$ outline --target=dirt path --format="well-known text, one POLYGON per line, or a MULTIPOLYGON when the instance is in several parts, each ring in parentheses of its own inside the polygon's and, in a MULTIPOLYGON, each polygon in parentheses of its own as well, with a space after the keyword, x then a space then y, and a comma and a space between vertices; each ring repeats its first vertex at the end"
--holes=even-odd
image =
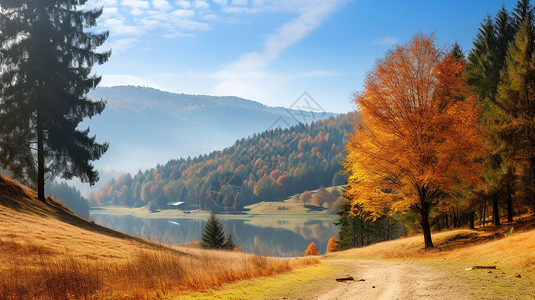
POLYGON ((350 281, 343 283, 338 283, 329 290, 316 297, 311 295, 304 298, 331 299, 469 299, 472 297, 464 292, 462 288, 452 279, 428 266, 408 262, 390 261, 355 260, 333 260, 324 262, 333 266, 340 277, 348 275, 354 277, 356 281, 350 281))
POLYGON ((445 274, 427 265, 406 261, 364 260, 349 259, 323 260, 320 265, 304 268, 299 268, 290 272, 268 277, 262 277, 238 282, 224 286, 220 289, 186 295, 177 299, 337 299, 360 299, 461 299, 466 300, 474 298, 475 291, 468 291, 458 283, 453 274, 445 274), (356 281, 337 282, 335 278, 352 276, 356 281))

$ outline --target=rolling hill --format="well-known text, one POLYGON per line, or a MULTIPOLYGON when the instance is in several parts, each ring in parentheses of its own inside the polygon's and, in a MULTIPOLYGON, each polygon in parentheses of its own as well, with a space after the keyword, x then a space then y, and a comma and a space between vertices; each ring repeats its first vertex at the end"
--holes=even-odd
POLYGON ((90 92, 89 97, 93 99, 105 99, 108 105, 102 114, 84 122, 81 126, 90 126, 92 134, 96 134, 97 140, 110 142, 109 151, 94 165, 99 169, 103 170, 102 175, 105 180, 112 170, 128 171, 148 168, 175 158, 193 156, 224 148, 241 138, 270 129, 279 127, 286 128, 301 122, 309 123, 336 115, 325 112, 308 95, 288 101, 288 108, 267 106, 260 103, 236 97, 221 97, 170 93, 151 88, 132 86, 117 86, 115 87, 100 87, 90 92), (301 110, 307 110, 315 109, 314 113, 303 114, 301 110))
POLYGON ((340 174, 345 139, 352 126, 353 114, 345 114, 315 122, 307 126, 301 125, 289 128, 269 130, 237 141, 230 147, 192 158, 173 159, 163 165, 135 174, 124 174, 119 177, 109 181, 97 192, 93 192, 87 197, 93 206, 107 205, 111 204, 133 207, 148 205, 153 210, 161 208, 169 208, 168 203, 184 202, 183 209, 193 209, 240 210, 245 206, 263 201, 281 201, 288 197, 303 191, 344 184, 344 176, 340 174))
POLYGON ((45 204, 37 199, 36 192, 0 174, 0 299, 153 299, 177 295, 189 290, 203 290, 238 280, 260 276, 267 276, 291 270, 295 266, 316 262, 304 260, 297 262, 292 260, 274 259, 235 252, 197 249, 171 246, 153 242, 107 228, 81 218, 52 198, 47 197, 45 204))

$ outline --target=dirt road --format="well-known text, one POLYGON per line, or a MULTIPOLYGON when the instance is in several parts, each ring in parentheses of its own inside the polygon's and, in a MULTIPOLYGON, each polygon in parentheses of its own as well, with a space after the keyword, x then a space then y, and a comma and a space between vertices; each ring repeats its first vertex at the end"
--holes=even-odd
POLYGON ((356 281, 330 283, 330 289, 318 295, 307 295, 302 298, 319 299, 439 299, 469 299, 473 297, 465 292, 454 280, 428 266, 408 262, 390 261, 354 260, 332 260, 323 262, 331 265, 336 270, 335 275, 342 277, 348 275, 354 277, 356 281))
POLYGON ((237 282, 209 292, 193 294, 178 298, 193 299, 313 299, 334 299, 338 300, 353 299, 442 299, 468 300, 474 298, 475 291, 469 291, 458 283, 453 274, 445 274, 425 264, 407 261, 377 260, 363 260, 347 258, 334 260, 330 259, 322 260, 320 265, 296 269, 290 272, 268 277, 262 277, 237 282), (344 282, 337 282, 336 278, 351 276, 356 280, 344 282))

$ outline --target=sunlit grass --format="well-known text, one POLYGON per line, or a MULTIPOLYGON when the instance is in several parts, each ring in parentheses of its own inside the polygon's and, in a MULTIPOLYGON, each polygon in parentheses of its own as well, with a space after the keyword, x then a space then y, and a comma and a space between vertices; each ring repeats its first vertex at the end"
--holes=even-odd
POLYGON ((162 298, 187 292, 218 288, 223 284, 260 276, 267 276, 289 271, 293 268, 317 263, 317 260, 301 260, 274 258, 231 251, 216 251, 172 246, 155 243, 108 229, 79 218, 49 198, 47 205, 36 200, 34 191, 16 186, 3 176, 0 180, 0 299, 87 299, 91 298, 136 299, 162 298))

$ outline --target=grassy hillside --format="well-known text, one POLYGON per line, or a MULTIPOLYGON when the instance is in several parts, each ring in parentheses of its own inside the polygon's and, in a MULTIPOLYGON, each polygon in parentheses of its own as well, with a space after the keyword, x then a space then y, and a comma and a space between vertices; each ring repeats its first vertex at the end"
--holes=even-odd
POLYGON ((48 299, 71 298, 151 298, 180 294, 187 290, 201 290, 218 286, 223 283, 259 276, 265 276, 287 271, 299 264, 306 264, 312 262, 307 260, 298 261, 268 258, 235 252, 215 251, 176 247, 155 243, 125 234, 100 226, 79 217, 50 197, 44 204, 36 199, 36 193, 0 174, 0 299, 12 298, 25 299, 37 298, 48 299))

